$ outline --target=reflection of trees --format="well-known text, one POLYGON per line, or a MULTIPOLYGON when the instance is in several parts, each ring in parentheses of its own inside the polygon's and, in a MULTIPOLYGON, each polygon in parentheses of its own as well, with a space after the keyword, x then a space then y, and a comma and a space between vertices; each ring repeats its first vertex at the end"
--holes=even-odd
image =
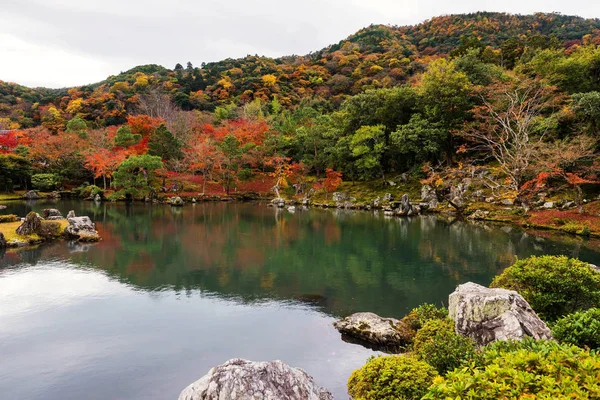
MULTIPOLYGON (((274 298, 305 301, 336 315, 367 310, 390 316, 400 316, 410 308, 424 302, 444 302, 457 284, 469 280, 487 284, 499 269, 509 265, 516 254, 521 257, 540 252, 568 252, 569 248, 549 240, 541 241, 516 229, 504 231, 498 228, 457 222, 450 224, 434 218, 388 219, 359 212, 299 211, 295 213, 248 204, 204 204, 188 205, 174 213, 171 207, 143 204, 136 205, 79 203, 78 214, 92 215, 104 240, 84 252, 68 254, 67 246, 56 245, 42 248, 43 257, 68 257, 75 262, 100 268, 122 281, 147 290, 169 287, 179 291, 197 289, 248 300, 274 298)), ((598 255, 587 251, 591 262, 598 255)))

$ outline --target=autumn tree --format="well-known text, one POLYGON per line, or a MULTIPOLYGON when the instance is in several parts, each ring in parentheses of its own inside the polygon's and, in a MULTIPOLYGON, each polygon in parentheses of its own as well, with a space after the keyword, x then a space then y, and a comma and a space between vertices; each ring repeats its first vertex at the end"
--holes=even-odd
POLYGON ((105 191, 107 188, 107 178, 111 178, 116 168, 126 157, 125 152, 121 151, 114 152, 104 148, 101 148, 85 156, 85 167, 91 170, 94 174, 94 180, 100 177, 103 177, 103 187, 105 191))
POLYGON ((11 131, 7 133, 0 133, 0 153, 8 153, 13 151, 18 145, 18 140, 17 136, 14 131, 11 131))
POLYGON ((554 93, 554 89, 538 81, 523 79, 515 82, 494 84, 481 95, 482 105, 473 109, 474 122, 468 125, 463 136, 472 143, 472 150, 480 151, 483 155, 490 156, 497 162, 502 171, 508 178, 510 189, 518 192, 533 161, 537 151, 551 125, 550 120, 546 117, 550 112, 559 99, 554 93))
POLYGON ((342 181, 342 173, 334 170, 329 167, 326 171, 326 177, 323 182, 323 185, 327 193, 334 192, 341 185, 342 181))
POLYGON ((206 194, 206 184, 213 171, 220 169, 224 156, 219 146, 217 146, 211 138, 206 136, 198 138, 191 148, 187 149, 186 152, 185 160, 188 165, 190 170, 194 172, 199 171, 202 175, 203 179, 202 194, 206 194))
POLYGON ((595 147, 597 142, 594 138, 584 135, 579 135, 571 139, 558 140, 541 143, 537 152, 535 160, 536 177, 524 184, 521 190, 535 193, 535 192, 548 189, 548 183, 550 179, 561 180, 573 189, 575 194, 575 201, 579 212, 583 214, 583 195, 582 184, 600 184, 600 165, 595 154, 595 147))

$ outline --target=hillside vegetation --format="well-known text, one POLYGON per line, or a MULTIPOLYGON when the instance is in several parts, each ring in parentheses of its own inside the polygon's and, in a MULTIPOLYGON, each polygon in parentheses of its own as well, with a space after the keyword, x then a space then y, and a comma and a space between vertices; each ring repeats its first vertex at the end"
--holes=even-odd
MULTIPOLYGON (((600 116, 600 20, 552 14, 514 15, 494 13, 442 16, 412 27, 372 25, 329 47, 307 55, 277 58, 251 56, 195 66, 177 64, 173 70, 155 65, 140 66, 95 84, 67 89, 32 89, 0 82, 0 130, 11 130, 0 135, 0 192, 33 187, 45 190, 95 183, 119 196, 153 196, 159 186, 182 192, 213 194, 247 191, 285 193, 289 196, 324 195, 337 189, 343 181, 368 181, 375 192, 384 192, 391 181, 410 187, 422 184, 442 203, 449 202, 460 212, 478 211, 463 204, 466 197, 472 204, 501 203, 521 205, 526 213, 532 208, 560 206, 581 213, 598 208, 583 205, 597 196, 600 166, 597 158, 600 116)), ((581 225, 569 230, 587 232, 581 225)), ((592 221, 590 226, 600 226, 600 221, 592 221)))

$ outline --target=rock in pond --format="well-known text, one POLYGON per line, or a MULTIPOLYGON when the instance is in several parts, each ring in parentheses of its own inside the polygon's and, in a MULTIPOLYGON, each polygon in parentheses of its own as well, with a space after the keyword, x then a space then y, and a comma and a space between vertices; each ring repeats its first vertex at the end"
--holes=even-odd
POLYGON ((405 340, 401 335, 397 328, 399 320, 392 318, 384 318, 369 312, 353 314, 333 324, 336 329, 341 333, 363 341, 369 344, 383 347, 396 348, 405 345, 405 340))
POLYGON ((55 209, 44 209, 42 212, 43 218, 49 220, 54 220, 63 219, 63 217, 59 210, 55 209))
POLYGON ((42 219, 37 213, 32 211, 28 213, 20 226, 16 230, 17 235, 25 236, 30 235, 37 232, 40 228, 42 219))
MULTIPOLYGON (((65 234, 71 237, 76 238, 81 242, 96 242, 100 240, 98 233, 95 228, 95 226, 92 222, 90 218, 86 216, 78 217, 72 217, 68 218, 69 225, 65 229, 65 234)), ((70 211, 69 215, 72 213, 70 211)))
POLYGON ((182 198, 178 196, 174 197, 169 198, 168 203, 172 206, 183 206, 184 204, 184 202, 182 198))
POLYGON ((26 199, 31 200, 39 199, 39 196, 35 191, 31 190, 27 192, 22 196, 26 199))
POLYGON ((449 317, 454 320, 456 332, 473 339, 480 345, 485 345, 498 340, 519 340, 531 335, 534 339, 552 339, 551 331, 537 315, 523 297, 515 291, 498 288, 489 288, 471 282, 460 285, 449 297, 449 317))
POLYGON ((185 388, 179 396, 179 400, 221 400, 225 399, 246 400, 332 400, 333 396, 330 392, 314 384, 313 379, 302 369, 290 367, 281 361, 256 362, 240 359, 232 359, 221 365, 210 370, 207 375, 185 388))
POLYGON ((276 207, 281 208, 285 207, 285 199, 281 198, 274 198, 271 202, 272 205, 276 207))

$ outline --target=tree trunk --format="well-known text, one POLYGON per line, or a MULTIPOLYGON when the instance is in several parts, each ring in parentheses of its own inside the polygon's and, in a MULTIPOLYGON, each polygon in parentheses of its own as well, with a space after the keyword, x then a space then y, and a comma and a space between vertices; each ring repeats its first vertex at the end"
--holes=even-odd
POLYGON ((584 213, 583 204, 582 206, 583 200, 583 192, 580 186, 579 185, 575 185, 576 193, 577 193, 576 198, 576 203, 578 210, 579 213, 582 214, 584 213))

